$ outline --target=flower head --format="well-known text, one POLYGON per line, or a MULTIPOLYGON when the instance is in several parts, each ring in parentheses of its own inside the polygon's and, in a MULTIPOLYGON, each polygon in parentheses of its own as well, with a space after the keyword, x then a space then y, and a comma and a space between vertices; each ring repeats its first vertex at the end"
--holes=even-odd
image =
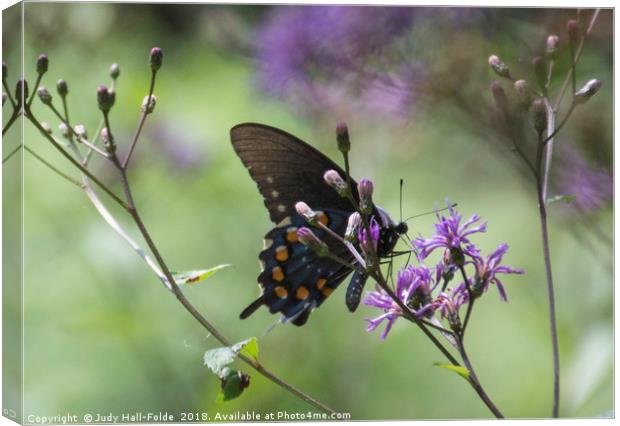
POLYGON ((437 213, 438 222, 435 226, 436 234, 429 239, 418 238, 413 241, 414 246, 419 250, 419 256, 420 260, 426 259, 435 249, 442 248, 450 250, 457 250, 467 255, 471 255, 476 252, 476 249, 471 243, 468 237, 475 233, 482 232, 486 232, 486 223, 481 224, 474 226, 481 218, 477 215, 473 215, 471 218, 461 225, 462 216, 451 206, 449 206, 449 217, 441 216, 437 213))
POLYGON ((508 249, 507 243, 502 243, 497 247, 495 251, 485 258, 482 257, 478 254, 474 256, 474 263, 476 271, 474 283, 472 288, 474 295, 479 295, 487 291, 490 284, 495 284, 500 294, 502 300, 507 301, 506 293, 502 283, 497 276, 499 274, 524 274, 523 269, 517 268, 513 268, 500 264, 504 255, 508 249))
MULTIPOLYGON (((424 266, 417 267, 409 266, 399 272, 397 282, 395 294, 402 303, 410 308, 414 315, 420 318, 431 315, 438 305, 431 300, 431 292, 434 287, 432 283, 433 279, 433 275, 429 269, 424 266)), ((382 289, 378 289, 367 294, 364 300, 364 304, 384 310, 383 314, 373 319, 366 319, 368 332, 375 330, 384 320, 388 322, 380 338, 384 340, 391 329, 394 323, 399 317, 403 316, 403 312, 400 306, 391 298, 389 294, 382 289)))
POLYGON ((360 243, 360 248, 364 254, 370 254, 370 247, 369 242, 372 242, 375 251, 377 248, 377 244, 379 239, 380 233, 380 227, 373 215, 370 221, 369 226, 370 234, 370 238, 368 238, 366 230, 363 226, 360 226, 359 229, 358 239, 360 243))

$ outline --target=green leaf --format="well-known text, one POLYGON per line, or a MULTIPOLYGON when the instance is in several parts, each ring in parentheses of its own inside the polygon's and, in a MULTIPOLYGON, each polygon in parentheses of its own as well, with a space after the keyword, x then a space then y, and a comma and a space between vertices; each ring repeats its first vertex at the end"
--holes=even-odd
POLYGON ((210 368, 212 372, 220 377, 225 373, 224 369, 236 359, 237 353, 228 347, 221 347, 206 351, 204 355, 204 364, 210 368))
POLYGON ((230 347, 220 347, 206 351, 204 355, 204 364, 208 366, 218 377, 222 378, 226 374, 228 369, 226 366, 232 363, 240 353, 255 360, 257 360, 259 349, 257 339, 254 337, 240 342, 230 347))
POLYGON ((437 362, 432 365, 452 371, 456 373, 467 380, 469 380, 469 372, 465 367, 459 366, 455 366, 451 364, 446 364, 437 362))
POLYGON ((557 195, 546 200, 546 204, 550 204, 562 201, 563 202, 567 203, 571 203, 576 200, 576 195, 572 195, 568 194, 570 195, 557 195))
POLYGON ((179 285, 186 284, 191 285, 208 278, 220 270, 225 268, 231 266, 230 264, 222 264, 209 269, 186 271, 176 272, 172 272, 175 282, 179 285))
POLYGON ((244 389, 248 387, 250 383, 250 376, 242 372, 226 368, 225 374, 221 379, 221 385, 220 390, 216 398, 216 403, 220 403, 234 399, 240 396, 244 390, 244 389))
POLYGON ((232 350, 245 356, 252 358, 256 361, 258 358, 259 348, 257 339, 254 337, 243 341, 236 344, 232 347, 232 350))

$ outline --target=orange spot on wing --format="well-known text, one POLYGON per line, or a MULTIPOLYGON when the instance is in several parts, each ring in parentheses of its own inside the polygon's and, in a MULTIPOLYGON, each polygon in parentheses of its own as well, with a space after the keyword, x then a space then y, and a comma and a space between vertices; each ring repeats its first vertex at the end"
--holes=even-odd
POLYGON ((281 262, 285 262, 288 258, 288 251, 287 247, 283 245, 276 248, 275 253, 276 251, 275 257, 277 261, 281 262))
POLYGON ((285 276, 283 271, 281 270, 283 269, 278 266, 272 269, 272 279, 278 282, 279 282, 283 281, 285 276))
POLYGON ((325 278, 319 278, 316 283, 316 288, 320 290, 323 288, 327 281, 325 278))
POLYGON ((306 287, 302 286, 301 286, 297 289, 296 294, 297 299, 303 300, 307 298, 308 297, 310 293, 308 289, 306 287))
POLYGON ((286 240, 292 243, 296 243, 298 240, 297 231, 297 227, 291 227, 287 229, 286 240))
POLYGON ((282 286, 276 286, 274 290, 278 298, 283 299, 287 297, 288 296, 288 292, 286 288, 282 286))
POLYGON ((319 216, 318 221, 321 223, 326 226, 328 225, 329 221, 329 220, 328 216, 324 213, 323 213, 319 216))
POLYGON ((333 291, 335 289, 328 287, 326 287, 321 290, 323 291, 321 291, 324 297, 329 297, 333 291))

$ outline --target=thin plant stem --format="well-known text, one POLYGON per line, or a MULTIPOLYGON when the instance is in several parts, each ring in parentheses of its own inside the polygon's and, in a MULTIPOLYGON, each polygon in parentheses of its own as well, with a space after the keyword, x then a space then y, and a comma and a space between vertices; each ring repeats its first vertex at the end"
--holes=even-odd
POLYGON ((545 266, 549 309, 549 322, 552 345, 553 361, 553 403, 552 414, 555 419, 559 416, 560 378, 560 371, 559 348, 557 327, 553 278, 552 273, 550 248, 548 232, 546 205, 543 190, 543 181, 541 176, 543 164, 542 165, 543 139, 542 132, 540 132, 538 137, 539 141, 538 147, 537 160, 538 167, 540 171, 536 181, 543 248, 543 254, 545 266))
MULTIPOLYGON (((582 53, 586 37, 590 34, 594 26, 600 12, 600 9, 596 9, 593 14, 587 29, 584 35, 581 39, 580 43, 575 52, 574 57, 574 62, 578 61, 582 53)), ((565 79, 555 103, 554 104, 553 109, 557 112, 560 105, 562 101, 564 95, 572 78, 573 70, 572 66, 568 74, 565 79)))
POLYGON ((2 134, 4 137, 4 135, 15 121, 16 121, 20 114, 19 108, 15 108, 12 113, 11 117, 8 119, 6 124, 5 125, 2 130, 2 134))
POLYGON ((122 207, 127 210, 129 206, 109 188, 81 164, 65 151, 52 136, 48 134, 38 121, 32 114, 28 107, 26 111, 27 116, 31 122, 52 144, 56 149, 76 167, 83 173, 86 175, 94 182, 115 201, 122 207))
POLYGON ((144 124, 146 119, 147 115, 149 115, 149 108, 153 94, 155 82, 157 71, 153 70, 151 75, 151 79, 150 84, 147 102, 142 111, 139 120, 137 127, 131 142, 129 151, 128 151, 127 155, 122 163, 122 167, 126 169, 134 150, 141 133, 144 124))
POLYGON ((19 151, 22 145, 20 144, 12 150, 2 161, 2 164, 4 164, 19 151))
POLYGON ((61 171, 32 150, 27 146, 24 146, 24 150, 28 152, 35 158, 46 166, 58 175, 67 181, 77 186, 82 189, 84 188, 83 184, 61 171))
POLYGON ((32 92, 28 100, 27 101, 26 106, 29 108, 31 105, 37 92, 39 85, 40 82, 42 78, 42 74, 38 74, 35 84, 32 90, 32 92))
POLYGON ((460 265, 459 268, 463 277, 469 297, 469 301, 461 333, 461 340, 465 339, 464 338, 465 332, 469 323, 469 320, 474 306, 475 298, 473 292, 470 287, 468 278, 465 271, 464 266, 460 265))
POLYGON ((10 103, 11 103, 12 108, 15 109, 17 108, 17 104, 11 93, 11 92, 8 87, 6 80, 3 79, 2 82, 3 87, 5 92, 6 93, 10 103))
POLYGON ((463 343, 462 336, 457 336, 456 339, 458 349, 462 359, 469 373, 470 383, 474 388, 484 403, 495 416, 497 418, 504 418, 504 416, 501 412, 495 405, 486 393, 481 385, 467 354, 463 343))

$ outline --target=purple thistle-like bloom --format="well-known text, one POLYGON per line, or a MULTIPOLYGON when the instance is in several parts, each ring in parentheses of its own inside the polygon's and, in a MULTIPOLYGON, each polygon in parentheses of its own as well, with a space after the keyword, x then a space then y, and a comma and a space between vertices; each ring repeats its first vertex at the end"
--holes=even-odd
POLYGON ((471 218, 461 225, 462 216, 455 211, 454 207, 449 207, 449 216, 440 216, 437 212, 437 217, 439 222, 435 224, 436 234, 429 239, 417 238, 412 242, 419 251, 419 259, 422 260, 427 258, 435 249, 442 248, 450 250, 453 249, 460 249, 466 255, 473 256, 477 253, 477 249, 470 242, 468 236, 475 233, 486 231, 486 223, 475 226, 473 225, 481 219, 478 215, 473 215, 471 218))
MULTIPOLYGON (((373 215, 370 221, 369 225, 370 233, 370 238, 372 242, 375 249, 376 250, 380 234, 380 227, 373 215)), ((362 252, 366 254, 370 252, 369 251, 368 240, 366 230, 364 226, 360 226, 359 231, 358 238, 362 252)))
POLYGON ((496 285, 502 300, 507 301, 507 296, 504 287, 497 274, 524 274, 524 270, 519 268, 513 268, 500 264, 504 255, 508 251, 508 246, 505 242, 497 247, 495 251, 485 258, 481 257, 479 254, 474 257, 474 263, 476 270, 475 280, 473 286, 474 293, 481 294, 487 291, 490 284, 492 283, 496 285))
MULTIPOLYGON (((434 311, 436 305, 430 301, 430 296, 432 281, 432 274, 430 270, 423 266, 417 267, 410 266, 399 272, 395 294, 402 303, 407 306, 418 295, 427 297, 429 302, 419 307, 419 309, 411 309, 417 317, 422 317, 434 311)), ((394 323, 399 317, 403 316, 403 312, 399 305, 382 289, 379 288, 375 291, 367 293, 364 300, 364 304, 385 310, 383 314, 373 319, 366 319, 368 332, 375 330, 384 320, 388 321, 380 339, 385 340, 394 323)))

